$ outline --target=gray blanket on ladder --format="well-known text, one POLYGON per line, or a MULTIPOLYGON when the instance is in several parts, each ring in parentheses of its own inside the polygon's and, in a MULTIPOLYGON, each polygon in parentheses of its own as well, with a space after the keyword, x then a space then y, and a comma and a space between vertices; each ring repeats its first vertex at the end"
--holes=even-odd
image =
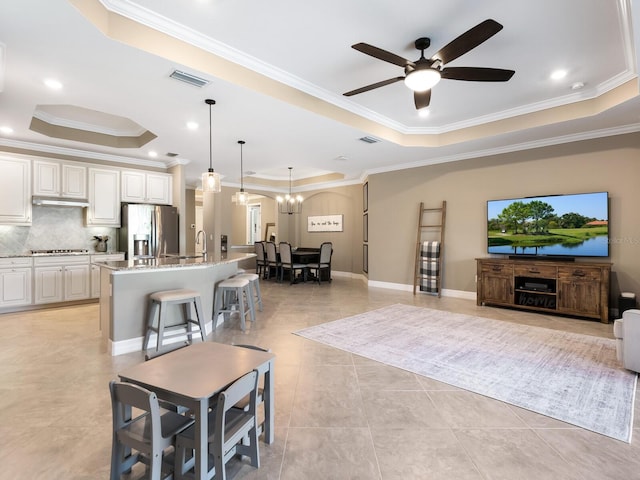
POLYGON ((438 293, 440 288, 440 273, 439 268, 440 246, 440 242, 434 241, 424 241, 421 249, 420 270, 420 291, 431 293, 438 293))

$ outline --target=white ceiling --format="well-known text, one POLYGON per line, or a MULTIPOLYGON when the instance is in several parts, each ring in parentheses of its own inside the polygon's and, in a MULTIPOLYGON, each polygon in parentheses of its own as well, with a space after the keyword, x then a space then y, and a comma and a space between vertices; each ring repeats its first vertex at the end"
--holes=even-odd
MULTIPOLYGON (((534 2, 446 0, 365 0, 306 2, 295 0, 134 0, 24 0, 0 2, 0 127, 11 126, 13 133, 0 133, 0 146, 29 149, 144 165, 164 165, 183 161, 189 185, 196 185, 209 160, 208 107, 203 100, 213 97, 213 166, 230 185, 239 181, 239 139, 244 140, 244 168, 263 178, 288 178, 287 166, 293 166, 294 179, 334 172, 343 174, 346 182, 360 181, 371 173, 640 130, 640 101, 636 92, 638 42, 632 34, 640 28, 630 0, 538 0, 534 2), (420 54, 412 45, 417 37, 431 37, 427 58, 459 35, 489 17, 503 24, 504 30, 453 62, 450 66, 481 66, 516 70, 513 78, 504 84, 443 80, 433 88, 428 118, 417 116, 411 92, 400 82, 349 98, 344 92, 403 74, 402 69, 353 50, 351 44, 365 42, 415 61, 420 54), (109 114, 109 129, 118 131, 112 116, 123 117, 123 130, 134 122, 158 136, 140 149, 119 149, 48 137, 28 128, 37 107, 49 112, 66 111, 59 104, 109 114), (87 12, 78 10, 73 3, 93 6, 134 21, 122 30, 108 23, 106 36, 87 12), (189 53, 190 47, 162 43, 167 36, 184 41, 201 51, 248 68, 231 74, 189 53), (549 109, 607 98, 607 94, 622 98, 606 102, 607 107, 571 115, 549 109), (212 81, 201 89, 168 78, 175 68, 212 81), (47 89, 42 80, 53 77, 64 85, 58 92, 47 89), (548 78, 555 69, 566 69, 568 76, 557 82, 548 78), (465 132, 482 125, 485 133, 446 137, 452 132, 465 132), (255 85, 248 70, 256 71, 268 80, 255 85), (365 135, 382 139, 371 146, 357 140, 365 135), (632 95, 621 96, 616 93, 632 80, 632 95), (197 132, 185 128, 188 120, 200 123, 197 132), (148 27, 162 33, 150 41, 148 27), (585 84, 581 90, 570 89, 576 81, 585 84), (160 154, 154 160, 148 156, 149 149, 160 154), (169 151, 180 154, 174 159, 166 156, 169 151), (277 88, 285 84, 285 95, 277 88), (546 113, 544 123, 537 115, 546 113)), ((98 129, 86 115, 81 119, 58 118, 60 124, 84 122, 88 129, 98 129)))

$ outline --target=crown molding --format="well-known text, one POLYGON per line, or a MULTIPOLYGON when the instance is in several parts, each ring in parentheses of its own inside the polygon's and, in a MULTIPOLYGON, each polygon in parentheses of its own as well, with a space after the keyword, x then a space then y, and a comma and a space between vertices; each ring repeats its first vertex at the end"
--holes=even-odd
MULTIPOLYGON (((146 167, 166 169, 169 165, 163 162, 116 155, 51 145, 0 138, 0 147, 5 147, 19 149, 34 152, 34 154, 49 153, 49 154, 70 156, 85 160, 88 159, 146 167)), ((187 159, 182 159, 181 162, 189 163, 187 159)))
POLYGON ((612 128, 579 133, 555 137, 551 137, 539 140, 481 150, 459 154, 439 157, 415 162, 394 165, 393 167, 382 167, 374 169, 369 169, 363 172, 361 179, 363 183, 369 175, 432 165, 459 161, 527 150, 569 143, 639 132, 640 130, 640 123, 635 124, 612 128))

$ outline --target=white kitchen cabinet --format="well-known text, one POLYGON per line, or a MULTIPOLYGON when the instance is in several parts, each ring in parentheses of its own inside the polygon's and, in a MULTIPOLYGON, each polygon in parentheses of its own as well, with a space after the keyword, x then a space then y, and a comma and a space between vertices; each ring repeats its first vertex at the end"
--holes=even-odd
POLYGON ((100 298, 100 266, 93 264, 97 262, 122 261, 124 260, 124 253, 116 253, 114 254, 92 255, 91 258, 91 271, 90 273, 91 279, 90 298, 100 298))
POLYGON ((34 259, 35 295, 34 303, 38 304, 90 299, 90 268, 88 255, 78 255, 76 256, 52 256, 38 257, 34 259))
POLYGON ((63 297, 64 301, 69 301, 86 299, 90 297, 90 267, 87 263, 86 265, 68 265, 64 267, 64 293, 63 297))
POLYGON ((61 197, 70 198, 87 199, 87 168, 83 166, 64 163, 62 164, 61 179, 61 197))
POLYGON ((88 170, 88 198, 90 206, 85 211, 85 224, 88 226, 103 226, 120 227, 120 171, 113 169, 107 169, 90 167, 88 170))
POLYGON ((59 162, 46 161, 40 160, 34 160, 33 165, 33 195, 40 196, 60 196, 60 166, 59 162))
POLYGON ((168 205, 172 205, 172 175, 170 174, 132 170, 123 170, 121 174, 121 202, 144 203, 168 205))
POLYGON ((32 304, 32 261, 30 257, 14 257, 10 258, 0 258, 0 308, 5 307, 12 307, 32 304))
POLYGON ((27 159, 15 158, 7 156, 0 156, 0 224, 6 224, 27 226, 31 225, 32 219, 31 188, 31 161, 27 159))
POLYGON ((37 304, 63 302, 63 266, 47 266, 45 267, 35 267, 34 272, 35 294, 34 303, 37 304))
POLYGON ((87 169, 85 166, 68 163, 44 160, 34 160, 33 165, 33 195, 40 196, 87 199, 87 169))

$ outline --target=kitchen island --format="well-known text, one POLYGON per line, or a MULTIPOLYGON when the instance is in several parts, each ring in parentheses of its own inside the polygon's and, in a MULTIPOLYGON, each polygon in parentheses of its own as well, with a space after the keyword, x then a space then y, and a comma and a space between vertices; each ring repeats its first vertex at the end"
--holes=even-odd
MULTIPOLYGON (((197 256, 177 256, 162 258, 150 258, 100 263, 101 288, 100 295, 100 324, 103 338, 108 354, 118 355, 135 351, 141 351, 147 323, 148 295, 154 292, 177 289, 191 289, 200 292, 207 334, 216 326, 212 324, 214 289, 216 284, 234 274, 238 268, 238 263, 255 257, 255 253, 236 253, 230 252, 197 256)), ((182 317, 176 306, 175 311, 169 312, 169 318, 177 320, 167 324, 180 323, 182 317)))

